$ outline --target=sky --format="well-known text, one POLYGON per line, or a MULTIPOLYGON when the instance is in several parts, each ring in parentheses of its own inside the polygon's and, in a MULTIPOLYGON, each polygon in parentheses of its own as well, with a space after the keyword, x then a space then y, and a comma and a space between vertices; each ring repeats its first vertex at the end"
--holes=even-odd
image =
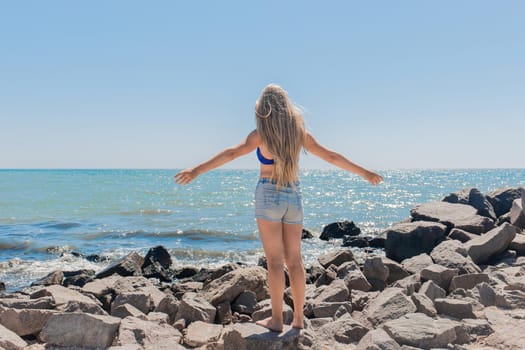
MULTIPOLYGON (((229 146, 240 143, 255 126, 254 103, 265 85, 277 82, 303 110, 307 128, 325 147, 338 151, 360 165, 373 169, 432 168, 525 168, 523 152, 525 116, 525 1, 498 1, 272 1, 6 1, 0 0, 0 168, 183 168, 196 165, 229 146)), ((301 156, 301 168, 334 169, 331 165, 311 155, 301 156)), ((225 168, 257 168, 255 152, 229 163, 225 168)))

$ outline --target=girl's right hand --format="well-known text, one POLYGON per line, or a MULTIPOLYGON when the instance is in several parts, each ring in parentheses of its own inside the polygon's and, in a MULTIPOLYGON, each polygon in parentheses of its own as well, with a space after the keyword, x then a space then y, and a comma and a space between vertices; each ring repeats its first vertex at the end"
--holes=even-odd
POLYGON ((187 168, 189 169, 185 169, 178 173, 174 176, 175 182, 182 185, 187 185, 197 177, 197 174, 194 168, 187 168))
POLYGON ((363 178, 373 185, 376 185, 383 181, 383 177, 380 175, 372 171, 367 170, 365 174, 364 173, 363 178))

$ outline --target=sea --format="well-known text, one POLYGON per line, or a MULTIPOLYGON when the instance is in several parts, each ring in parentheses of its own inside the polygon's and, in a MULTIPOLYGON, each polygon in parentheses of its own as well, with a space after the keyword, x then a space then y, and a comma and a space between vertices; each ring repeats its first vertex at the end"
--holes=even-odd
MULTIPOLYGON (((0 170, 0 282, 4 282, 8 291, 14 291, 24 287, 55 270, 69 271, 83 269, 99 270, 134 250, 145 255, 149 248, 159 245, 166 247, 171 254, 175 267, 188 266, 211 267, 230 262, 255 264, 263 253, 254 216, 254 192, 258 177, 258 170, 235 170, 219 169, 206 173, 187 186, 177 185, 173 178, 178 169, 140 170, 129 169, 79 170, 6 170, 0 170), (85 258, 92 253, 104 258, 97 262, 85 258)), ((388 227, 407 218, 411 208, 422 203, 441 200, 448 193, 474 186, 484 193, 498 188, 525 186, 525 169, 420 169, 416 170, 380 170, 385 182, 375 187, 357 176, 340 170, 301 170, 300 176, 305 212, 304 227, 314 234, 315 238, 303 240, 302 247, 305 265, 313 264, 320 254, 340 247, 341 241, 323 241, 318 238, 324 226, 337 221, 353 220, 365 235, 378 236, 388 227)))

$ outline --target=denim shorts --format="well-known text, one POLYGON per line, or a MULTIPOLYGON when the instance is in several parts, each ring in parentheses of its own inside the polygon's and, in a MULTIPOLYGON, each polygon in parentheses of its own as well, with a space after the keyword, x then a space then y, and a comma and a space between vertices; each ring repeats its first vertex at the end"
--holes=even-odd
POLYGON ((276 222, 281 222, 287 224, 303 224, 303 210, 301 189, 299 181, 283 186, 277 186, 275 180, 267 178, 260 178, 257 184, 255 192, 255 217, 261 219, 276 222))

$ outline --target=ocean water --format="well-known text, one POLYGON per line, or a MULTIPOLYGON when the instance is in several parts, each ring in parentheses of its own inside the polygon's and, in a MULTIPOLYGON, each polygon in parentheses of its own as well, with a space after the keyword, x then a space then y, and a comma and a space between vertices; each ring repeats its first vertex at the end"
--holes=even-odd
MULTIPOLYGON (((0 170, 0 281, 5 282, 8 290, 16 290, 56 269, 73 270, 84 268, 100 270, 110 262, 93 263, 71 253, 98 254, 114 260, 134 250, 144 254, 151 247, 161 244, 170 250, 176 266, 188 265, 211 266, 234 261, 254 264, 263 253, 254 217, 254 192, 258 177, 257 170, 215 170, 203 175, 187 186, 176 185, 172 179, 177 170, 0 170)), ((442 199, 448 193, 467 187, 476 187, 484 193, 501 187, 525 185, 525 169, 489 169, 485 170, 386 170, 380 172, 386 181, 378 186, 372 186, 357 176, 341 171, 304 170, 300 173, 305 211, 304 226, 318 236, 325 225, 340 220, 353 220, 365 234, 376 235, 389 226, 408 217, 410 208, 418 204, 442 199)), ((326 242, 316 238, 303 241, 303 253, 306 264, 312 263, 319 254, 338 247, 341 242, 326 242)))

